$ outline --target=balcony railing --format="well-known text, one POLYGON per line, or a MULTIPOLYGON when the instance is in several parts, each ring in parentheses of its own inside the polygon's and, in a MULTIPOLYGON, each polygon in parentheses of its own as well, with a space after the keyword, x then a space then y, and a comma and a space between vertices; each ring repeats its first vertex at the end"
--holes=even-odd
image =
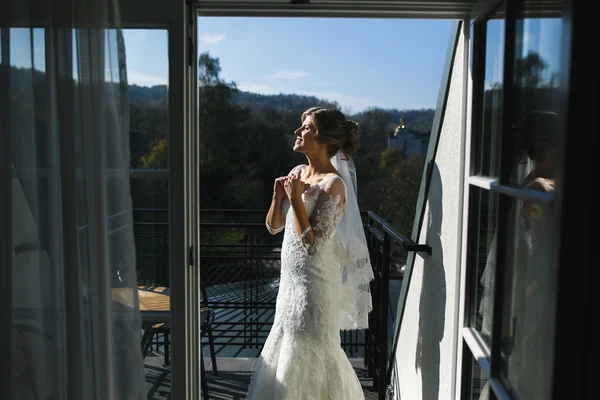
MULTIPOLYGON (((200 267, 201 281, 207 292, 209 305, 218 313, 213 323, 217 353, 218 357, 253 357, 258 355, 272 326, 279 283, 281 241, 282 235, 270 236, 264 225, 266 210, 200 210, 200 267)), ((386 369, 391 365, 396 314, 401 294, 404 267, 410 251, 428 251, 427 246, 418 245, 391 227, 385 219, 373 212, 362 212, 375 278, 371 285, 373 309, 370 315, 370 328, 364 331, 341 332, 342 346, 350 358, 363 358, 365 367, 363 378, 371 379, 379 399, 384 399, 387 384, 386 369)), ((134 170, 131 175, 134 216, 138 279, 140 284, 169 286, 169 258, 168 171, 164 170, 134 170)))
MULTIPOLYGON (((200 210, 200 268, 202 285, 207 289, 209 305, 216 310, 217 317, 213 322, 217 354, 228 357, 258 355, 272 326, 276 299, 279 287, 281 240, 281 235, 270 236, 264 225, 266 210, 200 210)), ((368 377, 373 379, 374 390, 385 390, 385 371, 390 361, 396 308, 400 292, 403 269, 409 251, 420 251, 412 241, 394 230, 384 219, 372 212, 363 212, 363 220, 375 276, 371 286, 373 301, 373 310, 370 316, 370 328, 365 331, 341 332, 342 345, 348 356, 354 358, 364 358, 368 377)), ((169 286, 169 274, 168 209, 134 209, 135 232, 138 262, 138 278, 140 283, 169 286)))

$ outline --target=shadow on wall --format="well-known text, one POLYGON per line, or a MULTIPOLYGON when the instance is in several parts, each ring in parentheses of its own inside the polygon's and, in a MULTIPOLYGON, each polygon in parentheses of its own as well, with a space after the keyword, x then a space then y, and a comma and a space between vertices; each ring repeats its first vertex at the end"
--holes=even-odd
POLYGON ((418 340, 415 361, 415 369, 421 370, 422 384, 422 400, 438 400, 440 377, 440 343, 444 334, 446 295, 446 286, 441 238, 441 230, 443 217, 442 202, 443 189, 438 166, 434 164, 431 179, 428 200, 429 209, 426 242, 432 247, 432 255, 424 257, 423 278, 419 309, 419 325, 418 340))

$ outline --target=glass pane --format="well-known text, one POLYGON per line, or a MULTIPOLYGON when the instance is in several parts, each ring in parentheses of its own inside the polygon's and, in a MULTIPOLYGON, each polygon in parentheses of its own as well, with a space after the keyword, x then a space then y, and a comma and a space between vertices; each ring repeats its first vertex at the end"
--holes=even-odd
POLYGON ((126 29, 123 33, 125 42, 127 65, 127 77, 129 85, 130 137, 131 161, 130 161, 132 201, 134 217, 137 258, 137 280, 140 285, 169 286, 168 243, 168 92, 167 88, 168 72, 167 31, 151 29, 126 29))
POLYGON ((560 12, 546 12, 544 19, 539 17, 539 2, 527 1, 520 6, 516 23, 517 34, 514 65, 515 71, 514 101, 513 150, 515 155, 527 176, 515 172, 510 178, 510 183, 546 191, 544 181, 552 181, 556 170, 555 159, 555 150, 557 130, 559 125, 558 116, 560 89, 559 85, 560 67, 561 32, 562 26, 560 12), (534 6, 537 13, 532 13, 534 6))
POLYGON ((478 400, 489 400, 491 391, 490 386, 489 388, 488 378, 483 370, 480 366, 476 359, 472 359, 472 372, 470 380, 471 384, 465 389, 471 392, 466 394, 468 395, 461 397, 465 399, 478 400))
MULTIPOLYGON (((156 29, 124 29, 123 34, 127 59, 126 70, 129 90, 130 166, 130 175, 137 271, 136 277, 140 292, 140 305, 143 328, 145 332, 152 324, 147 321, 148 312, 167 309, 171 306, 168 296, 170 286, 168 234, 169 230, 168 169, 168 73, 169 69, 168 46, 168 31, 156 29)), ((146 385, 149 398, 156 396, 169 398, 171 393, 171 378, 170 331, 168 323, 158 323, 154 325, 155 333, 144 357, 146 385)), ((118 70, 107 74, 107 80, 118 79, 118 70)), ((114 48, 107 48, 106 57, 116 57, 114 48)))
POLYGON ((64 314, 65 300, 62 294, 64 290, 64 262, 61 244, 56 238, 62 234, 62 226, 59 219, 62 211, 58 200, 59 186, 56 179, 60 174, 58 159, 59 155, 59 138, 56 130, 48 128, 48 85, 45 67, 45 29, 12 28, 3 30, 6 48, 10 56, 10 82, 7 92, 10 97, 10 116, 12 167, 12 235, 15 248, 12 269, 12 353, 9 358, 13 359, 13 393, 29 393, 34 386, 41 398, 66 398, 66 344, 64 314))
POLYGON ((499 169, 499 151, 502 123, 503 72, 504 54, 504 37, 505 23, 503 19, 503 14, 497 13, 486 23, 486 47, 484 73, 483 102, 483 111, 481 132, 476 133, 475 139, 478 146, 477 153, 474 158, 476 175, 485 176, 497 176, 499 169))
POLYGON ((469 325, 479 331, 484 341, 491 346, 494 293, 494 283, 496 264, 496 230, 498 199, 496 194, 479 188, 471 188, 470 203, 473 208, 471 212, 472 218, 479 217, 473 224, 472 232, 477 233, 470 245, 472 250, 470 265, 470 270, 474 278, 471 302, 473 306, 469 325))
MULTIPOLYGON (((512 201, 508 232, 512 233, 506 255, 507 264, 505 286, 506 311, 503 316, 502 377, 517 398, 538 399, 550 398, 553 366, 554 333, 557 269, 554 243, 557 236, 551 203, 516 200, 512 201)), ((542 10, 533 2, 525 2, 518 11, 515 68, 513 148, 509 150, 518 161, 510 179, 511 183, 550 194, 554 193, 556 165, 555 153, 558 119, 561 31, 560 10, 542 10)))
POLYGON ((554 340, 552 332, 554 332, 557 270, 555 243, 557 232, 553 217, 554 210, 549 203, 536 203, 529 201, 514 200, 510 204, 507 243, 504 296, 504 309, 502 333, 503 343, 501 350, 501 377, 507 380, 508 384, 520 399, 551 399, 551 388, 553 366, 554 340))
MULTIPOLYGON (((128 89, 125 71, 125 51, 120 32, 114 29, 102 30, 77 29, 60 31, 61 39, 72 39, 74 58, 77 62, 72 74, 76 77, 73 95, 84 104, 89 99, 90 91, 102 89, 98 108, 103 114, 96 114, 96 110, 83 105, 74 116, 74 155, 76 171, 78 252, 80 274, 83 288, 81 292, 81 330, 87 332, 97 331, 95 313, 100 298, 97 293, 110 288, 110 293, 102 294, 111 298, 109 313, 112 323, 106 326, 108 337, 115 346, 116 352, 107 356, 114 363, 111 367, 117 377, 114 381, 116 391, 127 397, 139 389, 135 382, 141 375, 142 360, 140 352, 140 329, 137 297, 133 294, 136 288, 134 236, 132 225, 129 162, 128 102, 126 95, 128 89), (96 65, 92 54, 99 50, 104 50, 104 65, 96 65), (102 86, 97 86, 96 78, 102 79, 102 86)), ((90 369, 83 375, 84 397, 90 399, 93 386, 95 370, 90 369)), ((97 354, 101 342, 83 337, 83 352, 97 354)))

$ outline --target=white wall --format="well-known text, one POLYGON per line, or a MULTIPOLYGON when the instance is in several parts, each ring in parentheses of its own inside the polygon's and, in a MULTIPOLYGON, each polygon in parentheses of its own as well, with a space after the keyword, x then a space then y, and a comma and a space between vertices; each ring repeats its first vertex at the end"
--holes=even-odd
POLYGON ((463 132, 464 100, 464 64, 465 38, 461 32, 454 60, 449 95, 433 169, 431 182, 419 243, 428 243, 432 248, 432 255, 420 254, 416 257, 405 308, 395 360, 395 369, 392 381, 395 399, 412 400, 442 400, 453 399, 457 332, 459 284, 459 266, 460 262, 463 180, 463 156, 464 136, 463 132))

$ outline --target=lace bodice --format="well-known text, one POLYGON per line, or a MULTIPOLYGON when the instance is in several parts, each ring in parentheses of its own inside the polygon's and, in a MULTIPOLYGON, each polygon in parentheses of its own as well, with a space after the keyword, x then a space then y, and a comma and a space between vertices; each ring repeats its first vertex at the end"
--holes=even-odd
MULTIPOLYGON (((289 231, 294 231, 285 236, 284 240, 295 238, 300 246, 304 251, 305 255, 313 254, 322 249, 332 238, 338 225, 342 218, 345 210, 345 185, 342 179, 336 175, 329 175, 317 184, 310 187, 303 192, 302 197, 303 202, 312 227, 313 235, 310 239, 305 238, 301 239, 297 234, 294 224, 294 220, 291 210, 289 201, 286 199, 283 204, 283 209, 285 217, 285 222, 280 228, 275 229, 266 224, 267 228, 271 234, 277 234, 285 228, 289 231)), ((293 241, 289 241, 291 248, 296 248, 293 241)), ((298 166, 291 171, 296 172, 303 166, 298 166)))

